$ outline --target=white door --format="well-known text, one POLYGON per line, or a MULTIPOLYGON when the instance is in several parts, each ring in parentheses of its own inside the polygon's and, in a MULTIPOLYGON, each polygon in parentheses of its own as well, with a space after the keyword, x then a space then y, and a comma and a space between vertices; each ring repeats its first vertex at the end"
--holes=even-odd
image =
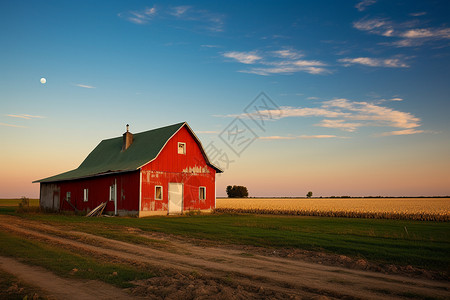
POLYGON ((168 194, 168 213, 171 214, 182 214, 183 208, 183 184, 181 183, 169 183, 168 194))

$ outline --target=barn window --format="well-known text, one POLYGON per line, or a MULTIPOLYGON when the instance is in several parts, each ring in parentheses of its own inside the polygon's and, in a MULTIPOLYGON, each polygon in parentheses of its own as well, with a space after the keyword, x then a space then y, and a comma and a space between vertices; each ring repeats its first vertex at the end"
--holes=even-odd
POLYGON ((186 154, 186 143, 178 142, 178 154, 186 154))
POLYGON ((69 203, 71 200, 71 192, 66 192, 66 199, 69 203))
POLYGON ((206 187, 199 187, 199 199, 201 200, 205 200, 206 198, 206 187))
POLYGON ((162 186, 155 186, 155 200, 162 200, 163 198, 163 191, 162 186))
POLYGON ((115 199, 115 186, 114 184, 110 186, 110 190, 109 201, 114 201, 115 199))
POLYGON ((83 201, 86 202, 88 202, 88 189, 84 189, 83 196, 84 194, 83 199, 83 201))

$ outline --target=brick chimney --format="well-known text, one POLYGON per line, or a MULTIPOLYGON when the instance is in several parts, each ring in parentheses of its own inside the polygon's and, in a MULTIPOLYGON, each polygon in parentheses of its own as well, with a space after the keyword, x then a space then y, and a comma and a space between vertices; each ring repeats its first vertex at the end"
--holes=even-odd
POLYGON ((123 135, 123 142, 122 151, 126 151, 131 145, 133 142, 133 134, 129 132, 129 124, 127 124, 126 127, 126 131, 123 135))

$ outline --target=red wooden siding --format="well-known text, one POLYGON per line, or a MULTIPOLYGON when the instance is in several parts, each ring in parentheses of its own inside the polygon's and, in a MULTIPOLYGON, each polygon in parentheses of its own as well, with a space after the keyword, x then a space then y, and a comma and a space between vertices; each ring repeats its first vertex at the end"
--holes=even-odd
POLYGON ((73 211, 73 209, 65 200, 67 192, 71 192, 71 202, 78 210, 91 210, 103 202, 108 201, 105 211, 115 212, 114 201, 109 201, 109 188, 116 180, 117 186, 117 206, 118 211, 122 210, 129 211, 133 211, 137 212, 139 208, 139 170, 134 172, 120 173, 113 175, 108 175, 57 183, 60 187, 60 206, 61 210, 73 211), (88 189, 88 201, 84 203, 84 189, 88 189))
POLYGON ((168 188, 169 182, 183 183, 183 210, 205 210, 214 208, 215 202, 215 170, 206 164, 206 162, 197 143, 186 127, 182 127, 168 142, 159 155, 155 160, 142 167, 142 188, 141 211, 167 211, 168 205, 168 188), (155 200, 155 186, 163 186, 163 200, 155 200), (186 154, 178 154, 178 142, 186 143, 186 154), (206 187, 206 199, 202 200, 199 199, 199 186, 206 187))

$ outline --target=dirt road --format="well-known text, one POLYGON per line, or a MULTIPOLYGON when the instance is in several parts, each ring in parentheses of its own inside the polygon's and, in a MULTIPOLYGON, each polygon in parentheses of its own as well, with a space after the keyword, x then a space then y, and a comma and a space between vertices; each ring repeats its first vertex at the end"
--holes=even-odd
MULTIPOLYGON (((364 299, 435 298, 450 299, 450 286, 448 282, 419 279, 398 275, 392 275, 304 261, 298 259, 263 255, 236 248, 199 246, 186 239, 174 238, 166 235, 145 233, 129 227, 136 234, 161 242, 153 246, 132 244, 84 233, 8 216, 1 216, 0 222, 1 230, 64 247, 79 252, 88 253, 99 259, 115 261, 134 265, 147 266, 167 271, 165 275, 138 282, 136 287, 127 291, 131 295, 148 297, 154 299, 208 298, 237 299, 259 298, 286 299, 315 299, 322 296, 332 299, 364 299)), ((72 292, 76 293, 79 289, 74 287, 72 292)))
POLYGON ((123 291, 102 282, 91 280, 77 280, 58 277, 52 273, 40 267, 31 266, 21 263, 14 259, 0 256, 0 268, 14 275, 29 284, 37 287, 47 292, 46 296, 52 299, 84 299, 88 300, 103 299, 133 299, 130 295, 123 291))

